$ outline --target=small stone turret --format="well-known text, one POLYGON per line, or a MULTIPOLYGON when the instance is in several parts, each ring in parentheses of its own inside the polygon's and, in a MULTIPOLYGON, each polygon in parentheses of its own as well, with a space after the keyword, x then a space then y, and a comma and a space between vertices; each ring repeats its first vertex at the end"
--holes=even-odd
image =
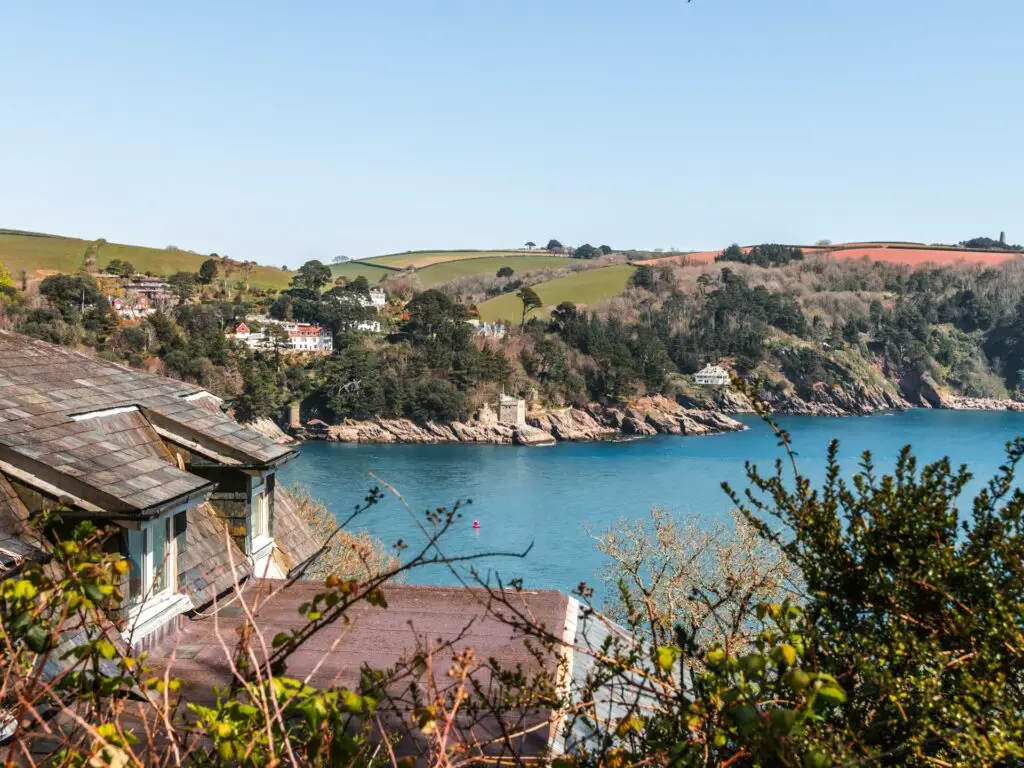
POLYGON ((495 425, 499 423, 499 420, 498 416, 488 403, 484 403, 478 410, 476 416, 476 421, 483 425, 495 425))

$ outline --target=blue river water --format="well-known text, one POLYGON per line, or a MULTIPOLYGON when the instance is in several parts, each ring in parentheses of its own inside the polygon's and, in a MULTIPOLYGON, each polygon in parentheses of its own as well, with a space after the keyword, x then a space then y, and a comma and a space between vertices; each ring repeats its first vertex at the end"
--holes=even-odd
MULTIPOLYGON (((745 488, 744 462, 749 460, 767 470, 780 453, 775 436, 755 417, 747 417, 748 431, 707 437, 658 437, 625 442, 565 443, 543 448, 464 445, 356 445, 313 442, 303 445, 300 457, 282 470, 283 482, 304 484, 340 518, 345 517, 381 479, 402 494, 410 509, 391 493, 354 522, 353 529, 366 529, 389 544, 403 538, 411 547, 426 540, 418 524, 425 521, 425 510, 471 499, 472 503, 442 542, 445 553, 453 555, 499 550, 520 551, 534 544, 526 559, 496 558, 476 563, 478 570, 496 572, 504 579, 522 578, 526 587, 571 590, 583 580, 594 585, 603 560, 587 530, 599 533, 619 520, 643 518, 655 506, 710 522, 726 516, 731 505, 720 486, 722 481, 745 488)), ((956 464, 966 463, 975 476, 967 492, 977 491, 1003 461, 1005 442, 1024 433, 1024 413, 912 411, 854 418, 780 417, 780 424, 791 433, 802 472, 819 482, 823 475, 823 460, 829 440, 838 437, 844 473, 853 474, 864 449, 872 450, 879 471, 891 471, 900 448, 909 443, 921 461, 949 456, 956 464)), ((433 566, 411 575, 412 583, 453 584, 459 579, 447 569, 433 566)))

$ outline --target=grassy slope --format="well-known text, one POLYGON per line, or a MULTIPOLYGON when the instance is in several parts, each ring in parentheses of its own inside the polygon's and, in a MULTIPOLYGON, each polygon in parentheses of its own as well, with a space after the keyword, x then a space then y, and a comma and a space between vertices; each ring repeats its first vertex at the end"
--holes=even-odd
MULTIPOLYGON (((35 278, 54 272, 74 273, 82 267, 85 251, 92 241, 56 236, 34 236, 14 234, 0 234, 0 260, 14 276, 23 269, 35 278)), ((101 269, 113 259, 128 260, 139 271, 167 275, 177 271, 197 271, 207 256, 187 252, 111 243, 100 245, 97 257, 97 266, 101 269)), ((260 288, 283 288, 288 286, 292 273, 265 266, 255 266, 250 279, 250 285, 260 288)))
POLYGON ((341 264, 330 265, 332 273, 335 278, 340 277, 345 277, 351 279, 360 276, 365 277, 371 284, 376 283, 388 275, 397 274, 396 270, 393 270, 360 261, 354 261, 341 264))
POLYGON ((484 274, 493 275, 503 266, 511 267, 517 274, 533 270, 546 269, 561 269, 576 263, 563 257, 543 254, 545 255, 522 255, 475 258, 449 261, 418 269, 416 273, 422 285, 427 288, 437 286, 462 277, 484 274))
POLYGON ((409 267, 421 268, 445 262, 458 261, 470 259, 537 254, 535 251, 515 250, 494 250, 492 251, 429 251, 410 253, 382 255, 363 260, 367 263, 402 269, 409 267))
MULTIPOLYGON (((622 292, 635 268, 625 263, 613 266, 579 272, 567 277, 532 286, 544 303, 544 307, 534 314, 545 315, 562 301, 571 301, 579 305, 586 305, 610 298, 622 292)), ((481 319, 491 321, 500 319, 518 321, 521 315, 522 304, 513 292, 483 302, 478 307, 481 319)))

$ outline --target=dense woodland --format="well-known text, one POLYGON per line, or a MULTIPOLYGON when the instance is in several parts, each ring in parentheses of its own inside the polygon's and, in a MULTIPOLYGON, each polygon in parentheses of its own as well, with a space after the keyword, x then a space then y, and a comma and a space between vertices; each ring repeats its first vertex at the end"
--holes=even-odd
POLYGON ((290 289, 276 294, 224 287, 213 274, 175 275, 172 283, 183 300, 177 307, 131 323, 119 323, 96 280, 87 274, 50 276, 24 290, 4 277, 3 325, 58 344, 91 346, 110 359, 194 381, 234 401, 241 418, 280 417, 290 402, 303 401, 307 413, 326 419, 404 416, 419 421, 464 419, 501 389, 529 395, 546 405, 609 403, 652 392, 671 396, 688 386, 685 377, 709 362, 727 361, 740 376, 761 378, 767 390, 809 398, 820 385, 854 388, 870 380, 911 388, 921 381, 969 396, 1018 397, 1024 386, 1024 270, 1016 260, 996 268, 963 266, 917 269, 879 262, 839 260, 768 244, 745 251, 730 246, 715 265, 690 265, 683 259, 637 268, 625 294, 592 308, 563 303, 546 316, 537 311, 530 287, 545 275, 496 275, 491 282, 521 297, 526 320, 504 339, 478 337, 469 324, 475 294, 464 281, 422 291, 394 292, 393 302, 380 317, 385 333, 376 335, 355 331, 358 322, 378 316, 358 300, 369 288, 364 278, 333 280, 329 268, 312 261, 298 272, 290 289), (335 354, 326 359, 298 360, 278 352, 253 352, 235 345, 224 334, 239 322, 260 314, 322 324, 335 334, 335 354))

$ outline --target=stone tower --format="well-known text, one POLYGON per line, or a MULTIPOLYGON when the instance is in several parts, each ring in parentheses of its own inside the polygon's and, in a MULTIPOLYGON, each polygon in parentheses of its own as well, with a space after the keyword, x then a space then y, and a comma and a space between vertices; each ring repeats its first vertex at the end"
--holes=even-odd
POLYGON ((502 394, 499 399, 499 414, 498 418, 501 423, 519 427, 525 426, 525 400, 509 396, 502 394))

